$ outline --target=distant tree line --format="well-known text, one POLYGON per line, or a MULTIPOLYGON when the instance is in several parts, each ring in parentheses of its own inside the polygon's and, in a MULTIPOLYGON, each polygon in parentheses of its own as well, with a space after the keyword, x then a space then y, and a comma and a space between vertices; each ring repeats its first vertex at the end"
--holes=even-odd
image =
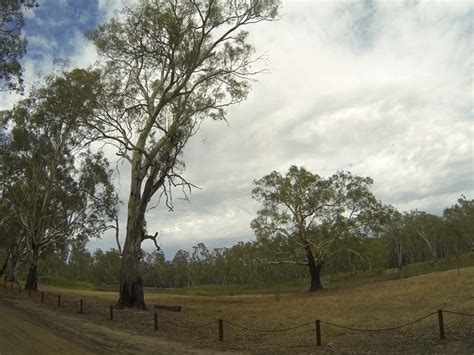
MULTIPOLYGON (((444 209, 442 217, 416 210, 402 213, 392 210, 394 216, 388 226, 379 234, 361 238, 355 235, 344 240, 339 246, 341 250, 326 261, 325 268, 327 274, 354 273, 365 271, 382 271, 389 268, 402 268, 411 263, 423 262, 442 263, 447 258, 469 252, 474 258, 474 201, 461 196, 455 205, 444 209)), ((231 247, 210 249, 200 242, 189 251, 178 250, 172 259, 167 260, 162 251, 142 252, 140 267, 145 286, 154 287, 169 287, 176 288, 208 284, 261 286, 283 283, 291 283, 308 277, 308 270, 297 264, 268 262, 275 259, 275 255, 288 249, 279 240, 239 242, 231 247)), ((52 253, 45 261, 41 273, 53 277, 61 277, 81 281, 88 281, 97 285, 117 285, 119 281, 120 252, 114 249, 105 251, 99 249, 92 253, 87 250, 84 243, 72 243, 61 252, 52 253)))

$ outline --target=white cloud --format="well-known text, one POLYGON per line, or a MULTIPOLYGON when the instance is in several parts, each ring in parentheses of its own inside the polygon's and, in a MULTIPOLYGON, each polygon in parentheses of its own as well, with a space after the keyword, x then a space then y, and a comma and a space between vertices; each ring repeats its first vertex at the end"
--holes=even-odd
POLYGON ((454 203, 461 193, 473 196, 472 103, 472 51, 470 15, 474 9, 467 3, 414 3, 378 2, 372 7, 351 3, 284 3, 283 20, 255 27, 251 34, 257 49, 269 57, 271 74, 262 76, 248 100, 230 111, 230 128, 223 123, 207 122, 186 149, 187 177, 204 189, 193 194, 190 204, 177 204, 175 214, 150 213, 153 228, 167 232, 169 243, 184 238, 192 243, 202 240, 212 241, 228 235, 253 237, 248 225, 258 207, 251 199, 252 181, 275 169, 284 172, 292 164, 303 165, 321 175, 328 175, 340 169, 348 169, 357 174, 371 176, 375 179, 374 191, 384 202, 394 204, 402 210, 416 208, 437 212, 454 203), (228 210, 235 211, 229 218, 228 210))
MULTIPOLYGON (((286 171, 291 164, 302 165, 316 173, 326 176, 344 168, 360 175, 370 176, 375 180, 374 191, 378 197, 402 210, 417 208, 437 212, 450 205, 463 193, 472 198, 474 194, 474 172, 472 104, 473 84, 472 2, 395 1, 361 2, 310 2, 284 1, 281 20, 251 27, 251 38, 259 53, 264 53, 268 59, 270 74, 260 77, 247 101, 229 110, 229 124, 207 121, 185 149, 186 178, 204 189, 192 192, 191 203, 176 201, 174 213, 167 212, 163 206, 148 212, 148 227, 149 231, 160 231, 163 247, 170 252, 181 246, 190 249, 192 244, 202 241, 214 245, 244 238, 253 238, 249 225, 259 207, 251 198, 252 181, 273 170, 286 171)), ((77 46, 70 62, 75 66, 87 66, 95 60, 95 49, 78 33, 75 39, 77 46)), ((111 17, 124 1, 99 0, 99 7, 104 20, 111 17)), ((120 191, 126 205, 129 174, 125 164, 121 169, 120 191)), ((108 234, 100 244, 91 242, 91 246, 114 246, 113 236, 108 234)), ((33 66, 45 71, 50 68, 46 62, 29 64, 31 73, 33 66)), ((124 205, 121 216, 122 231, 125 231, 126 209, 124 205)))

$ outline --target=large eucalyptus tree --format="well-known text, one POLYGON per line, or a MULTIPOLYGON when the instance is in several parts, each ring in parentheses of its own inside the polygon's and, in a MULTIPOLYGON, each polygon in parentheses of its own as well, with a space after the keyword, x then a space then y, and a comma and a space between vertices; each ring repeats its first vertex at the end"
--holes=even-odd
POLYGON ((145 217, 148 205, 153 196, 163 197, 168 207, 172 208, 171 191, 174 187, 188 188, 192 186, 182 176, 184 165, 180 159, 187 141, 196 133, 204 119, 225 120, 227 107, 245 100, 250 88, 249 81, 259 70, 259 58, 254 55, 254 48, 248 41, 248 33, 243 29, 249 25, 274 19, 279 6, 278 0, 144 0, 132 7, 124 9, 121 14, 89 35, 94 42, 102 62, 99 95, 100 108, 93 117, 85 122, 96 136, 107 140, 116 146, 118 155, 130 162, 131 174, 126 237, 123 249, 121 266, 119 307, 145 308, 142 280, 139 274, 140 248, 142 241, 157 235, 147 235, 145 217))
POLYGON ((292 165, 285 176, 275 171, 254 182, 253 197, 264 205, 250 225, 257 235, 257 239, 263 246, 269 241, 273 248, 273 259, 268 262, 297 264, 307 266, 311 280, 310 292, 323 288, 321 281, 321 271, 325 261, 337 252, 344 251, 354 252, 343 242, 347 239, 360 236, 370 236, 379 225, 379 219, 382 206, 370 191, 371 178, 352 175, 348 172, 339 172, 328 178, 323 178, 304 169, 292 165))

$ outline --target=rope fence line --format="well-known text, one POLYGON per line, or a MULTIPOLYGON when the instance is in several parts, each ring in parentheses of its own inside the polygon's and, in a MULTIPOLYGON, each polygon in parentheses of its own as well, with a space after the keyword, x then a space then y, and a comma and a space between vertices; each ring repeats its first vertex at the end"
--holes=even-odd
POLYGON ((433 315, 438 313, 438 311, 436 311, 428 314, 422 317, 416 319, 408 323, 396 326, 384 328, 374 328, 370 329, 366 328, 355 328, 336 324, 324 321, 321 320, 320 323, 335 327, 353 331, 364 332, 378 332, 389 331, 399 329, 413 324, 423 320, 433 315))
MULTIPOLYGON (((185 324, 183 320, 178 319, 178 318, 163 314, 163 313, 155 311, 150 311, 152 312, 147 312, 146 314, 134 315, 134 317, 140 319, 144 319, 150 317, 150 315, 154 318, 156 313, 157 317, 161 319, 161 318, 166 319, 169 323, 181 328, 188 329, 196 329, 205 327, 209 325, 217 323, 215 319, 202 324, 194 325, 189 325, 185 324)), ((157 319, 156 322, 158 321, 157 319)))
POLYGON ((457 315, 472 317, 474 317, 474 314, 460 312, 445 310, 442 311, 445 313, 447 313, 457 315))
POLYGON ((244 326, 236 324, 226 320, 225 322, 230 325, 241 329, 257 332, 275 333, 289 331, 304 327, 314 323, 314 321, 307 322, 296 326, 280 329, 257 329, 244 326))
POLYGON ((186 329, 198 329, 203 328, 212 324, 216 324, 216 322, 215 320, 213 321, 202 324, 191 326, 187 325, 183 323, 179 324, 174 322, 169 322, 172 324, 178 327, 186 329))
MULTIPOLYGON (((445 332, 443 314, 445 313, 463 317, 474 317, 474 314, 470 313, 455 311, 438 309, 437 311, 431 312, 410 322, 391 327, 379 328, 359 328, 347 326, 321 320, 311 321, 285 328, 277 329, 260 329, 249 327, 223 319, 219 319, 196 325, 190 325, 179 319, 155 310, 154 312, 148 312, 144 314, 136 315, 140 319, 147 317, 153 316, 154 320, 154 330, 158 332, 158 316, 165 319, 171 324, 179 328, 190 330, 200 329, 217 323, 218 329, 219 341, 224 341, 224 322, 232 327, 254 332, 267 333, 273 333, 286 332, 305 327, 315 323, 316 331, 316 346, 322 346, 321 335, 321 324, 356 332, 380 332, 391 331, 403 328, 424 320, 436 314, 438 315, 439 335, 440 340, 445 339, 445 333, 452 334, 456 333, 449 330, 445 332)), ((61 294, 41 291, 43 292, 37 292, 37 296, 41 295, 41 302, 50 306, 56 304, 56 309, 61 308, 67 310, 65 299, 61 299, 61 294)), ((17 283, 18 290, 13 290, 13 283, 8 287, 5 281, 3 285, 7 292, 9 288, 11 293, 22 293, 21 285, 17 283)), ((103 313, 101 308, 94 307, 92 312, 98 314, 103 313)), ((114 306, 110 305, 110 321, 113 321, 113 314, 114 306)), ((83 300, 81 297, 80 302, 80 309, 79 313, 84 314, 83 309, 83 300)), ((28 299, 32 296, 31 291, 27 291, 28 299)), ((74 303, 78 303, 79 299, 74 299, 74 303)))

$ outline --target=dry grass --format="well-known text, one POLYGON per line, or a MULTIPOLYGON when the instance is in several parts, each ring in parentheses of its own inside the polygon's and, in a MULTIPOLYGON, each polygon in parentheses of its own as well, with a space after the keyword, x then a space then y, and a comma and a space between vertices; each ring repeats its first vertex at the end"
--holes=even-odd
MULTIPOLYGON (((139 312, 126 310, 114 311, 114 321, 108 321, 109 310, 107 306, 116 302, 117 293, 70 290, 47 286, 40 288, 47 292, 46 306, 54 310, 57 299, 53 294, 62 293, 62 306, 58 311, 72 313, 78 311, 79 298, 84 298, 85 314, 76 316, 84 317, 95 322, 147 335, 181 342, 190 346, 221 350, 234 350, 262 353, 306 353, 319 351, 341 353, 366 352, 379 353, 472 353, 474 346, 474 317, 463 317, 445 313, 446 332, 447 340, 439 341, 437 316, 433 315, 408 327, 385 332, 358 332, 322 325, 323 347, 315 348, 314 320, 319 319, 328 322, 356 328, 382 328, 407 323, 438 309, 474 313, 474 267, 461 269, 459 276, 455 270, 425 275, 402 280, 379 282, 349 289, 328 290, 317 294, 306 293, 227 296, 214 297, 161 294, 150 294, 145 298, 151 310, 139 312), (153 331, 152 307, 153 303, 181 304, 184 310, 178 313, 159 310, 159 333, 153 331), (272 333, 255 332, 234 327, 230 323, 263 330, 279 329, 306 323, 313 322, 307 326, 286 332, 272 333), (218 341, 217 321, 224 318, 224 342, 218 341), (198 325, 213 322, 204 328, 198 325)), ((3 289, 2 293, 27 299, 27 294, 9 293, 3 289)), ((33 295, 31 301, 39 302, 39 295, 33 295)))

